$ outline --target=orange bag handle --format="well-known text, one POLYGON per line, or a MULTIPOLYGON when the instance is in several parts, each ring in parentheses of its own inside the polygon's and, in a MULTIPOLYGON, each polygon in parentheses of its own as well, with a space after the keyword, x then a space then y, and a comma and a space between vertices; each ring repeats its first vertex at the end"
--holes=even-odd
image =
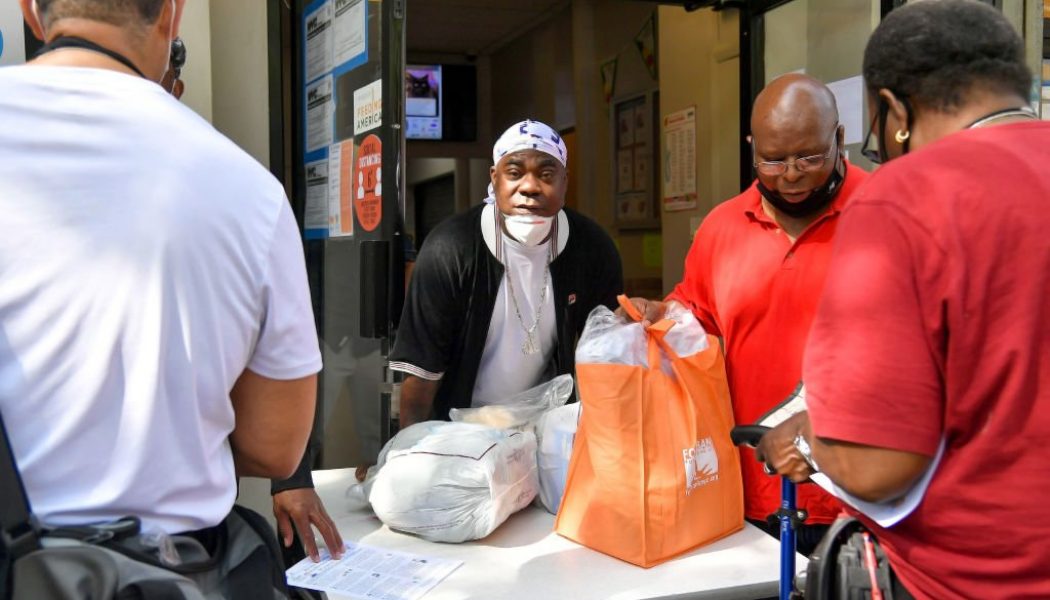
MULTIPOLYGON (((677 323, 670 319, 662 319, 646 328, 647 333, 656 340, 662 350, 673 360, 678 359, 678 355, 674 351, 664 340, 664 335, 677 323)), ((633 321, 637 322, 642 321, 644 316, 640 313, 636 307, 625 294, 617 295, 617 300, 625 312, 633 321)), ((653 363, 650 356, 651 365, 660 363, 653 363)))
MULTIPOLYGON (((675 326, 676 322, 670 319, 662 319, 646 328, 646 332, 651 340, 648 346, 648 360, 650 368, 657 368, 661 363, 660 350, 664 352, 670 360, 675 361, 680 358, 674 350, 666 341, 664 337, 671 328, 675 326)), ((643 316, 625 294, 617 295, 617 300, 624 311, 631 319, 637 322, 642 320, 643 316)), ((689 402, 685 402, 686 408, 691 413, 688 421, 691 432, 695 433, 694 426, 696 419, 694 406, 689 402)))
POLYGON ((624 293, 617 296, 617 300, 620 306, 631 319, 637 322, 643 320, 643 316, 636 307, 624 293))

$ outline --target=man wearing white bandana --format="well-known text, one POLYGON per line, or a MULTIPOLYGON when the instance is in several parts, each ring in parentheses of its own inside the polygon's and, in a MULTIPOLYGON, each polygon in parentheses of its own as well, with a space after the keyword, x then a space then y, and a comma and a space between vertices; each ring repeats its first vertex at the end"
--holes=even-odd
POLYGON ((601 303, 612 308, 623 288, 621 261, 610 237, 592 220, 564 207, 567 178, 565 144, 557 133, 543 123, 527 120, 510 127, 493 146, 491 200, 442 223, 427 238, 419 254, 389 366, 406 374, 400 398, 400 427, 433 418, 447 419, 449 409, 506 403, 511 396, 560 374, 574 372, 574 345, 590 311, 601 303))

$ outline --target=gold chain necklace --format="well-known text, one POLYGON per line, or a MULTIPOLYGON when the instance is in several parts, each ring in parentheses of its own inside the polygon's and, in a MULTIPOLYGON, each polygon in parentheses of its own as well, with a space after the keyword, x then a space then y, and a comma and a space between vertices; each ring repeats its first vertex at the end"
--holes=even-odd
POLYGON ((535 339, 535 334, 541 319, 546 297, 550 276, 549 259, 544 268, 544 277, 539 300, 532 325, 527 327, 521 312, 514 288, 510 269, 505 266, 507 286, 518 321, 526 335, 526 339, 522 346, 522 352, 525 356, 540 354, 540 343, 535 339))

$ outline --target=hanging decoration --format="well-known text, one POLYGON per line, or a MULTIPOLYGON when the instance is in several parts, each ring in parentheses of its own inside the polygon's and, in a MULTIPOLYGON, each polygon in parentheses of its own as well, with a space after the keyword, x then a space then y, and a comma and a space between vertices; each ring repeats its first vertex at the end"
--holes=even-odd
POLYGON ((656 51, 657 47, 654 13, 650 15, 641 29, 633 40, 650 75, 654 80, 658 80, 657 63, 656 51))
POLYGON ((603 96, 606 103, 610 103, 615 91, 615 83, 618 60, 617 56, 603 63, 600 67, 600 71, 602 83, 603 96))

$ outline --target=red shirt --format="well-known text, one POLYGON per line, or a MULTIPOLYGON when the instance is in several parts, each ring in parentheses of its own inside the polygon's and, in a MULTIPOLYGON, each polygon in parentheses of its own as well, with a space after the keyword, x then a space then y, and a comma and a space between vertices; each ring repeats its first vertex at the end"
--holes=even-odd
MULTIPOLYGON (((667 298, 689 306, 708 333, 724 337, 728 380, 737 424, 750 424, 788 396, 801 380, 803 350, 825 278, 840 211, 868 173, 849 164, 843 186, 826 213, 809 226, 793 245, 783 230, 764 212, 756 185, 716 207, 702 222, 686 259, 684 278, 667 298)), ((751 450, 743 449, 742 460, 746 517, 762 520, 780 508, 780 479, 764 473, 751 450)), ((809 523, 830 523, 841 510, 841 504, 814 484, 798 486, 799 505, 811 513, 809 523)))
POLYGON ((917 598, 1050 598, 1050 522, 1045 511, 1050 496, 1050 123, 1032 122, 964 131, 941 139, 879 169, 844 211, 822 303, 806 350, 805 377, 810 418, 818 436, 933 456, 942 436, 946 441, 946 451, 921 504, 911 516, 887 530, 868 523, 886 548, 892 565, 905 585, 917 598))

